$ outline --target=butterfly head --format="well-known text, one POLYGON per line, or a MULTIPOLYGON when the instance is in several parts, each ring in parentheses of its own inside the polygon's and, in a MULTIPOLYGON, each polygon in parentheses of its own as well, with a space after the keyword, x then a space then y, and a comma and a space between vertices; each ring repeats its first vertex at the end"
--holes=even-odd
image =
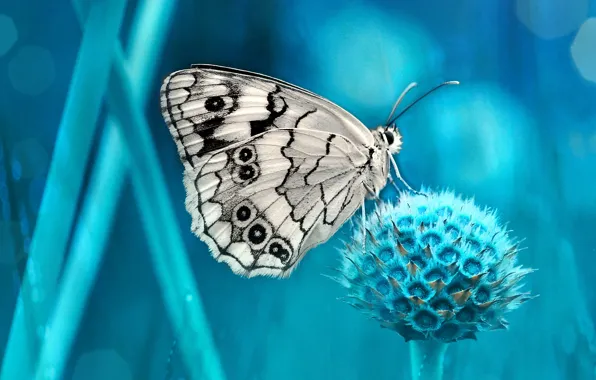
POLYGON ((402 144, 402 138, 401 134, 395 124, 390 125, 392 126, 378 126, 374 132, 377 142, 379 146, 388 150, 392 154, 396 154, 401 150, 402 144))
POLYGON ((404 98, 407 93, 418 85, 416 82, 411 82, 401 94, 395 103, 387 120, 385 126, 379 126, 375 131, 375 136, 376 142, 379 147, 384 148, 392 155, 397 153, 401 150, 402 142, 401 134, 395 124, 395 121, 399 118, 414 105, 427 96, 438 89, 446 85, 459 84, 457 81, 450 81, 442 83, 428 91, 410 104, 396 116, 393 116, 398 106, 404 98))

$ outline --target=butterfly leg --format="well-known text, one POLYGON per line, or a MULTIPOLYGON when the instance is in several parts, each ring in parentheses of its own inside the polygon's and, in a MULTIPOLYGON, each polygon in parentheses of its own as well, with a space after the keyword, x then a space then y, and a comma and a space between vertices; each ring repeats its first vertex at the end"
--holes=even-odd
MULTIPOLYGON (((361 208, 362 215, 363 235, 363 248, 365 248, 366 236, 366 227, 365 223, 366 221, 365 206, 365 202, 363 201, 361 208)), ((379 206, 382 201, 372 188, 365 183, 363 183, 364 186, 367 192, 372 195, 373 199, 377 202, 377 206, 379 206)), ((378 209, 377 208, 376 215, 377 213, 377 218, 381 218, 380 217, 378 213, 378 209)))
POLYGON ((388 180, 391 184, 396 190, 399 194, 400 190, 400 189, 397 185, 393 179, 393 178, 389 172, 388 179, 388 180))
POLYGON ((378 206, 381 202, 381 200, 374 190, 365 183, 364 182, 364 186, 367 191, 375 201, 377 205, 378 206))
MULTIPOLYGON (((397 164, 393 156, 388 151, 388 155, 394 169, 397 177, 404 185, 410 191, 418 195, 422 195, 427 196, 424 193, 414 190, 402 177, 397 164)), ((397 188, 397 187, 393 181, 391 180, 395 187, 397 188)), ((389 172, 389 177, 390 179, 391 175, 389 172)))

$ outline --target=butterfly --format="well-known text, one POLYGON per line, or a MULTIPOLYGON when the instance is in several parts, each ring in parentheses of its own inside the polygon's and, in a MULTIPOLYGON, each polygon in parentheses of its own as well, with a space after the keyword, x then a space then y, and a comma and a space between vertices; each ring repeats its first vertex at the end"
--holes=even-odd
MULTIPOLYGON (((395 185, 390 174, 390 163, 400 181, 409 189, 413 191, 403 179, 393 156, 402 148, 402 137, 394 122, 399 116, 372 131, 339 106, 307 90, 269 76, 226 67, 200 64, 170 74, 163 82, 160 92, 161 112, 177 147, 184 169, 184 183, 186 191, 186 208, 192 218, 191 231, 206 243, 215 259, 227 263, 236 274, 248 277, 259 276, 288 277, 310 249, 326 241, 360 208, 365 217, 364 200, 377 197, 389 179, 395 185)), ((391 113, 390 118, 403 97, 417 83, 412 83, 399 97, 391 113)), ((457 82, 445 82, 427 93, 423 97, 443 85, 457 82)))

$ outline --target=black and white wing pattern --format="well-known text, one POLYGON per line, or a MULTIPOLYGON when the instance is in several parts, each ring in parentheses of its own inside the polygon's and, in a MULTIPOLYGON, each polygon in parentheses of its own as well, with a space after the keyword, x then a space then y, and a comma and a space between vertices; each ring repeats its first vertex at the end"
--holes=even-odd
POLYGON ((209 66, 198 66, 173 73, 164 81, 161 91, 162 113, 175 141, 185 169, 186 207, 191 216, 193 233, 207 243, 215 259, 227 263, 235 273, 250 277, 260 275, 278 277, 287 277, 309 249, 327 240, 361 206, 366 194, 363 184, 369 170, 368 147, 373 145, 373 136, 358 120, 336 105, 305 90, 275 79, 232 69, 209 66))

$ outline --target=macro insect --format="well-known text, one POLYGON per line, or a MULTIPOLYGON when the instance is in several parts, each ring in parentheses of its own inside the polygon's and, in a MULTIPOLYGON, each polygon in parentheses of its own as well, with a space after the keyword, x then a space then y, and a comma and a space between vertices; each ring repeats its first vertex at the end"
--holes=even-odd
POLYGON ((236 274, 251 277, 255 276, 288 277, 309 249, 326 241, 361 207, 363 219, 365 198, 376 198, 389 181, 395 185, 390 174, 392 166, 396 176, 409 190, 414 191, 403 179, 393 155, 398 153, 402 146, 402 137, 394 121, 418 101, 442 86, 459 82, 445 82, 432 89, 408 106, 397 117, 392 117, 403 98, 417 83, 410 84, 398 98, 385 125, 370 130, 355 117, 337 105, 307 90, 268 76, 231 68, 202 64, 170 74, 163 82, 160 97, 162 114, 174 140, 184 168, 184 182, 186 190, 186 208, 192 218, 191 230, 206 243, 215 259, 227 263, 236 274))

